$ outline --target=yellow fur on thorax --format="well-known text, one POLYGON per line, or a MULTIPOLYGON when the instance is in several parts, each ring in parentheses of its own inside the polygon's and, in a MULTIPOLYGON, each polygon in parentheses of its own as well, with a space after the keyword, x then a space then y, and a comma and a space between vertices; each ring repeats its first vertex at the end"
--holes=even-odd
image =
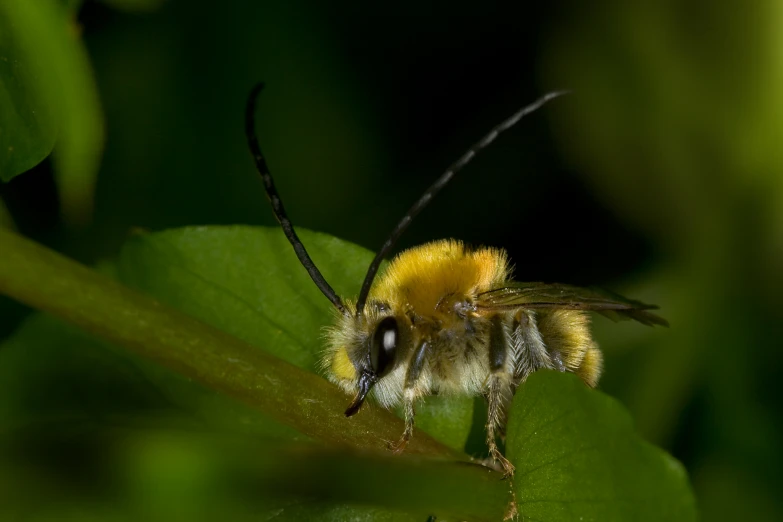
MULTIPOLYGON (((433 313, 439 301, 452 294, 459 297, 470 296, 500 285, 508 279, 510 273, 505 252, 499 249, 489 248, 467 249, 462 242, 455 240, 439 240, 403 251, 394 259, 374 284, 370 293, 370 299, 382 302, 399 314, 410 308, 417 314, 426 316, 433 313)), ((357 376, 356 369, 348 354, 347 348, 355 342, 354 303, 346 301, 347 315, 340 315, 335 326, 327 329, 327 349, 321 363, 333 381, 345 387, 347 391, 354 386, 357 376)), ((369 319, 367 324, 374 324, 377 310, 368 305, 363 312, 369 319)))
POLYGON ((487 290, 500 284, 508 278, 509 270, 506 254, 503 250, 483 247, 473 250, 466 248, 462 242, 455 240, 439 240, 403 251, 391 263, 385 272, 373 287, 369 297, 388 303, 393 306, 409 306, 418 313, 425 315, 435 309, 442 298, 448 295, 470 295, 487 290))

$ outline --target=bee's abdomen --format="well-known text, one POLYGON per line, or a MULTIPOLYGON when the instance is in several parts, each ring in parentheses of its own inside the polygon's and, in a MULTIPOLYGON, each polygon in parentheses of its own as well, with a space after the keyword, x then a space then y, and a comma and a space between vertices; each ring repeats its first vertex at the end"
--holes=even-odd
POLYGON ((537 316, 537 325, 542 339, 553 359, 559 356, 565 370, 573 372, 580 376, 586 384, 592 387, 596 386, 600 376, 602 367, 602 355, 591 334, 589 317, 584 311, 570 310, 552 310, 539 312, 537 316))

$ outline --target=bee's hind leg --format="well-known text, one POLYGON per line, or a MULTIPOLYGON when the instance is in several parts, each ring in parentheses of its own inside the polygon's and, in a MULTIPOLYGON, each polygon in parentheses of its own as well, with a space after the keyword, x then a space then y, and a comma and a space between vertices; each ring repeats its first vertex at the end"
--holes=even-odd
POLYGON ((486 394, 488 406, 488 415, 486 427, 487 439, 487 445, 492 459, 500 464, 506 476, 511 476, 514 472, 514 467, 499 450, 496 439, 498 435, 504 432, 508 408, 513 394, 514 366, 511 337, 507 328, 499 316, 492 320, 490 332, 489 353, 491 372, 486 385, 486 394))

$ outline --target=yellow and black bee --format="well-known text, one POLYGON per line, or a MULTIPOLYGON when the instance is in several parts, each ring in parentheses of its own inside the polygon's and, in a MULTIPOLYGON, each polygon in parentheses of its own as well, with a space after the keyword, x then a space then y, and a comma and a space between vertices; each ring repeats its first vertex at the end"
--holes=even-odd
POLYGON ((513 474, 513 466, 501 453, 495 440, 506 424, 507 407, 515 391, 530 373, 543 368, 576 373, 590 387, 596 386, 602 369, 602 355, 590 333, 588 310, 616 318, 630 318, 647 325, 667 325, 666 321, 650 312, 654 307, 604 291, 561 284, 523 283, 512 280, 506 252, 495 248, 470 248, 456 240, 438 240, 400 252, 378 279, 374 282, 380 264, 412 220, 459 170, 503 131, 563 92, 551 92, 499 124, 447 169, 405 215, 372 261, 356 301, 345 301, 336 294, 309 257, 286 214, 255 136, 255 101, 264 84, 259 84, 251 91, 246 110, 246 132, 249 145, 274 212, 304 268, 338 312, 335 324, 327 330, 327 344, 322 363, 328 378, 355 397, 344 414, 355 415, 370 392, 387 409, 402 404, 405 417, 405 431, 391 449, 402 452, 413 432, 416 400, 432 394, 484 395, 488 401, 487 442, 491 457, 501 465, 507 474, 513 474))

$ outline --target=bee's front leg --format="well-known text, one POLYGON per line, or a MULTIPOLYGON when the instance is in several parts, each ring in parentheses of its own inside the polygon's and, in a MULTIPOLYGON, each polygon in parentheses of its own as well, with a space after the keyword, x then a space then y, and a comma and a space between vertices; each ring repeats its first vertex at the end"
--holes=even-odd
POLYGON ((407 388, 406 391, 403 405, 405 420, 405 427, 402 435, 398 441, 389 444, 389 449, 398 454, 403 452, 412 435, 414 424, 415 414, 413 393, 412 395, 407 388))
POLYGON ((406 446, 412 435, 414 424, 415 414, 414 403, 420 394, 416 386, 421 374, 427 360, 427 356, 430 350, 431 343, 423 339, 419 344, 415 350, 406 374, 403 395, 403 402, 405 421, 405 428, 401 437, 396 443, 390 443, 389 448, 395 453, 401 453, 406 446))

